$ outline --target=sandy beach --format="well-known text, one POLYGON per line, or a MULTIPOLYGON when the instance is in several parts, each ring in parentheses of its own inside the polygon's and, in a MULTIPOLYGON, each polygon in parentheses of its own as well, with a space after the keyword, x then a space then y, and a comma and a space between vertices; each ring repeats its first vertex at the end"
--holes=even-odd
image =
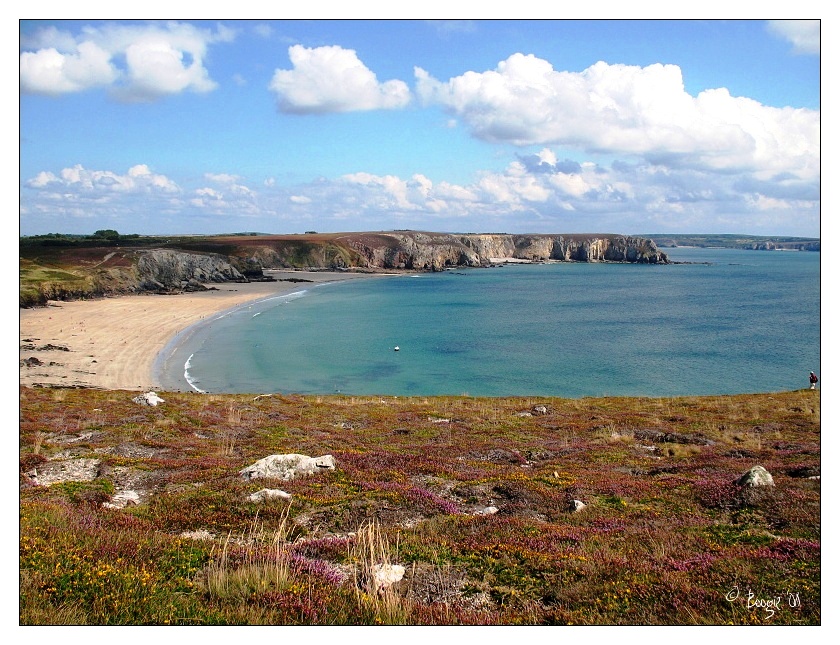
POLYGON ((212 290, 174 295, 136 295, 79 301, 51 302, 45 307, 20 310, 20 385, 37 387, 84 387, 146 391, 160 389, 153 374, 156 357, 178 332, 215 313, 271 295, 280 295, 305 288, 306 283, 283 281, 290 279, 306 280, 316 283, 375 277, 380 274, 341 272, 265 271, 277 281, 207 285, 212 290))

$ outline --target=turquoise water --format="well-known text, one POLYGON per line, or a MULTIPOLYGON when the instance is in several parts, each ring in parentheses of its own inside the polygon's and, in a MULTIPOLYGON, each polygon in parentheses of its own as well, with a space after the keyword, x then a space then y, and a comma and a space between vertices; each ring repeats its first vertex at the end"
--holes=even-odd
POLYGON ((390 277, 302 287, 298 292, 243 307, 207 325, 191 330, 168 349, 160 380, 165 389, 258 393, 275 392, 402 395, 543 396, 577 397, 614 395, 667 396, 782 391, 806 387, 809 369, 820 373, 820 253, 774 252, 682 248, 665 250, 672 260, 706 264, 645 265, 563 263, 540 265, 512 265, 490 269, 461 269, 441 273, 390 277))

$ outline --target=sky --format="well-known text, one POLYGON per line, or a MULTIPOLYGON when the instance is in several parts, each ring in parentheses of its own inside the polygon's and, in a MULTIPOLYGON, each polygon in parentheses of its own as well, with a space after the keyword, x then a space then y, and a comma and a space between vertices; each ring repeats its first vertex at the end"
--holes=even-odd
POLYGON ((408 229, 447 232, 665 234, 670 233, 725 233, 819 237, 821 229, 820 20, 481 20, 55 20, 20 20, 19 180, 20 234, 88 233, 107 228, 126 234, 304 233, 408 229))

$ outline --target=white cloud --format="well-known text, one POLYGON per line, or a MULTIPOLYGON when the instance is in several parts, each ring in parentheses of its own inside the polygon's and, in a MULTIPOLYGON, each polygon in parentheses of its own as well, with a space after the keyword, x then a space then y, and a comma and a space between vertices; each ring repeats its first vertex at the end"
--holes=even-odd
POLYGON ((242 179, 240 176, 226 173, 205 173, 204 176, 207 180, 222 184, 234 184, 242 179))
POLYGON ((820 54, 820 20, 770 20, 767 25, 770 32, 785 39, 793 45, 793 52, 801 54, 820 54))
MULTIPOLYGON (((195 194, 202 198, 208 198, 216 200, 222 200, 223 198, 222 193, 214 189, 207 187, 195 190, 195 194)), ((201 199, 197 200, 193 200, 195 204, 196 202, 201 203, 201 199)))
POLYGON ((21 229, 30 222, 38 222, 49 231, 74 232, 74 220, 82 221, 82 231, 100 228, 135 229, 140 222, 158 218, 183 207, 180 197, 182 192, 177 183, 164 175, 152 172, 146 165, 135 165, 123 173, 110 170, 89 169, 79 164, 55 172, 43 171, 24 183, 21 201, 21 229), (96 222, 90 229, 90 222, 96 222))
POLYGON ((233 31, 221 26, 215 32, 180 23, 167 23, 163 25, 107 25, 100 28, 87 27, 77 36, 52 28, 42 30, 25 39, 24 45, 35 47, 35 51, 23 51, 20 55, 20 86, 22 92, 55 95, 83 91, 102 86, 109 86, 116 97, 129 101, 146 101, 185 91, 208 92, 218 87, 203 64, 209 44, 231 40, 234 36, 233 31))
MULTIPOLYGON (((55 172, 41 171, 25 182, 21 198, 21 230, 26 230, 32 222, 85 217, 85 226, 123 229, 135 227, 150 214, 168 213, 173 231, 205 230, 211 224, 223 231, 240 230, 243 217, 248 219, 247 229, 278 233, 293 230, 379 230, 397 228, 487 232, 586 232, 649 233, 698 227, 718 231, 818 236, 820 217, 819 183, 806 183, 789 174, 765 180, 746 172, 720 173, 710 169, 673 167, 644 161, 601 163, 564 159, 558 148, 542 147, 512 159, 504 170, 479 172, 470 183, 457 184, 416 173, 407 178, 358 171, 335 179, 322 178, 303 185, 286 186, 259 181, 260 188, 246 178, 228 173, 205 173, 201 185, 184 187, 140 164, 123 173, 72 166, 55 172)), ((135 232, 160 233, 160 223, 157 228, 135 232)), ((67 231, 63 224, 46 229, 67 231)))
POLYGON ((298 114, 344 112, 366 110, 402 108, 409 103, 411 96, 408 86, 401 80, 391 80, 380 84, 375 74, 360 61, 355 51, 335 46, 307 48, 297 44, 289 48, 289 57, 294 68, 290 70, 276 70, 268 88, 276 94, 279 111, 298 114))
POLYGON ((415 67, 416 91, 426 104, 439 104, 466 124, 475 136, 486 141, 524 146, 553 144, 567 146, 592 153, 629 154, 657 163, 727 172, 746 170, 766 174, 789 172, 811 182, 819 176, 820 146, 820 111, 768 107, 750 99, 731 96, 726 89, 710 89, 694 97, 685 91, 679 66, 656 64, 645 67, 597 63, 580 73, 554 70, 550 63, 532 55, 514 54, 491 71, 466 73, 442 83, 423 70, 415 67))
POLYGON ((41 172, 25 184, 29 187, 36 189, 55 189, 80 193, 87 193, 104 195, 110 193, 146 193, 150 192, 167 193, 175 193, 179 191, 177 184, 163 175, 152 173, 146 165, 137 165, 131 168, 123 175, 107 170, 89 170, 78 164, 72 167, 64 168, 57 176, 50 172, 41 172))
POLYGON ((51 47, 32 52, 24 52, 20 54, 20 92, 41 94, 54 96, 70 92, 75 92, 110 84, 120 75, 110 60, 110 54, 92 42, 84 41, 77 46, 74 53, 61 53, 56 49, 51 47))
POLYGON ((143 100, 169 94, 175 94, 187 89, 197 92, 206 92, 216 88, 216 83, 211 80, 207 71, 202 65, 201 58, 196 59, 190 64, 185 64, 184 52, 176 48, 164 37, 150 36, 133 43, 126 48, 125 54, 128 71, 128 86, 122 94, 125 98, 143 100))

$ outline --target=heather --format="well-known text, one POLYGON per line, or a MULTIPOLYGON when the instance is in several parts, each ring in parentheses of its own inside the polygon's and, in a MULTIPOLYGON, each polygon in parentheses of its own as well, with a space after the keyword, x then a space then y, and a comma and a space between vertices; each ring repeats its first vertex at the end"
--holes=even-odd
POLYGON ((290 625, 813 625, 821 623, 820 391, 681 398, 527 398, 202 395, 161 391, 164 403, 151 408, 133 403, 132 392, 20 387, 20 620, 21 624, 290 625), (336 469, 288 481, 244 480, 238 471, 269 454, 334 455, 336 469), (31 473, 60 460, 91 460, 97 471, 88 479, 35 486, 31 473), (775 485, 751 488, 736 484, 742 474, 759 463, 772 474, 775 485), (383 564, 404 567, 403 579, 384 587, 375 576, 383 564), (254 502, 248 496, 264 487, 281 488, 292 497, 254 502), (117 492, 136 490, 140 503, 109 508, 117 492))

